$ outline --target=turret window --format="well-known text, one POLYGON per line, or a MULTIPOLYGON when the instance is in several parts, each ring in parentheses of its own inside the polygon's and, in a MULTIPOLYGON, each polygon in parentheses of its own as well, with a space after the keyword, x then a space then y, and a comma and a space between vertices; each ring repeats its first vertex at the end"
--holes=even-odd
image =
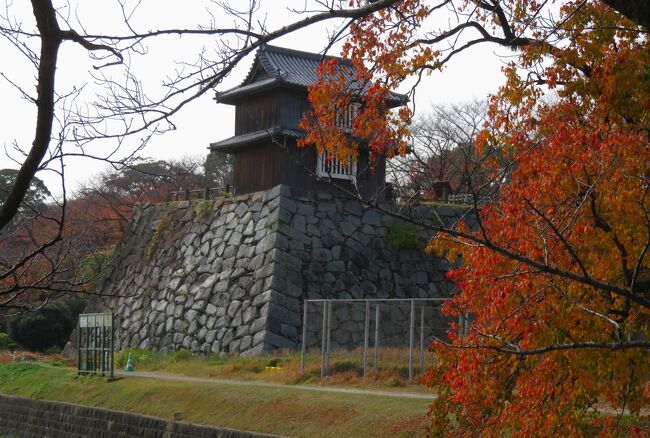
POLYGON ((337 111, 337 117, 336 124, 338 128, 347 133, 352 133, 355 120, 361 108, 361 103, 351 103, 342 111, 337 111))
POLYGON ((351 160, 347 163, 344 163, 336 158, 334 155, 326 151, 318 154, 317 165, 317 176, 322 177, 326 177, 340 179, 346 179, 354 182, 356 179, 357 163, 351 160))

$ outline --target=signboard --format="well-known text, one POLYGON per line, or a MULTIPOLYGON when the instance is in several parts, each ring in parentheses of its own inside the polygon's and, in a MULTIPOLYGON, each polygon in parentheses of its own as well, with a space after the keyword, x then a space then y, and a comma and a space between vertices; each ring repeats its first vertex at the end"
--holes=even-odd
POLYGON ((83 314, 79 315, 78 328, 78 374, 91 375, 98 375, 114 377, 114 317, 113 313, 100 313, 96 314, 83 314))

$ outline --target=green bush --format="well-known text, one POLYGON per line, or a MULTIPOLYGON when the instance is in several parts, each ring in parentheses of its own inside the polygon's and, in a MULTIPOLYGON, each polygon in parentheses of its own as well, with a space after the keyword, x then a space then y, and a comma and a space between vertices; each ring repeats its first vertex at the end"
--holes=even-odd
POLYGON ((416 225, 411 223, 401 222, 392 222, 388 224, 388 244, 389 248, 395 250, 405 248, 423 249, 425 245, 421 235, 421 229, 416 225))
POLYGON ((8 330, 9 337, 23 348, 34 351, 43 351, 52 349, 54 347, 62 348, 68 340, 71 332, 75 325, 71 317, 66 311, 56 308, 43 308, 37 311, 27 313, 14 317, 9 321, 8 330))
POLYGON ((0 350, 14 350, 18 348, 18 345, 12 340, 10 338, 7 333, 4 333, 0 332, 0 350))

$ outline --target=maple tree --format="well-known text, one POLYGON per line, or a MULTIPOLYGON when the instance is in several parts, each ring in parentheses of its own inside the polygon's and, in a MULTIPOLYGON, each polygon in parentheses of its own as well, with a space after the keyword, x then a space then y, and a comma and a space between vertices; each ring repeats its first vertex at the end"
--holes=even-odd
POLYGON ((501 181, 505 162, 511 181, 501 186, 498 200, 473 212, 479 221, 476 229, 435 227, 438 233, 427 248, 454 259, 461 254, 465 263, 449 273, 459 291, 443 308, 448 317, 469 320, 468 326, 454 325, 448 339, 433 343, 440 362, 425 378, 439 394, 431 409, 431 427, 436 434, 535 435, 615 435, 624 412, 637 419, 643 407, 650 405, 650 264, 647 255, 650 248, 650 123, 647 112, 650 102, 650 52, 646 22, 636 13, 620 8, 621 2, 566 1, 548 18, 545 1, 463 2, 458 11, 468 19, 451 30, 423 36, 421 27, 437 7, 416 0, 403 2, 356 22, 342 52, 356 66, 358 85, 346 88, 344 66, 327 60, 319 70, 320 80, 309 92, 314 111, 302 121, 309 134, 303 143, 333 152, 341 159, 353 159, 362 140, 379 156, 404 155, 412 113, 407 108, 391 114, 385 102, 406 77, 441 68, 457 53, 478 42, 492 42, 518 49, 518 57, 504 68, 507 83, 491 99, 487 122, 475 140, 480 150, 493 149, 500 153, 485 163, 494 181, 501 181), (333 109, 347 105, 354 99, 364 102, 350 139, 337 126, 333 109), (439 50, 434 45, 469 28, 479 31, 477 39, 461 40, 456 47, 439 50), (597 411, 604 403, 610 410, 597 411))
POLYGON ((166 201, 169 191, 202 188, 204 183, 203 170, 198 158, 185 157, 173 160, 158 160, 144 159, 122 169, 106 171, 98 176, 95 181, 82 187, 75 196, 75 201, 94 206, 84 215, 78 215, 71 219, 70 229, 88 230, 92 235, 97 247, 114 245, 122 234, 123 228, 128 221, 133 206, 138 203, 158 203, 166 201))

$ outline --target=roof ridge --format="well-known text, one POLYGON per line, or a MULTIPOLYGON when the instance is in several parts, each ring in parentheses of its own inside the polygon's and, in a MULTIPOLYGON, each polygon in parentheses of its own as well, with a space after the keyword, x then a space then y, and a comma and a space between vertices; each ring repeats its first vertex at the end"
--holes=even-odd
POLYGON ((335 59, 351 66, 353 65, 352 61, 344 58, 340 56, 329 55, 325 55, 318 53, 310 52, 294 49, 278 46, 267 44, 263 44, 258 51, 258 53, 267 51, 289 55, 314 60, 335 59))

